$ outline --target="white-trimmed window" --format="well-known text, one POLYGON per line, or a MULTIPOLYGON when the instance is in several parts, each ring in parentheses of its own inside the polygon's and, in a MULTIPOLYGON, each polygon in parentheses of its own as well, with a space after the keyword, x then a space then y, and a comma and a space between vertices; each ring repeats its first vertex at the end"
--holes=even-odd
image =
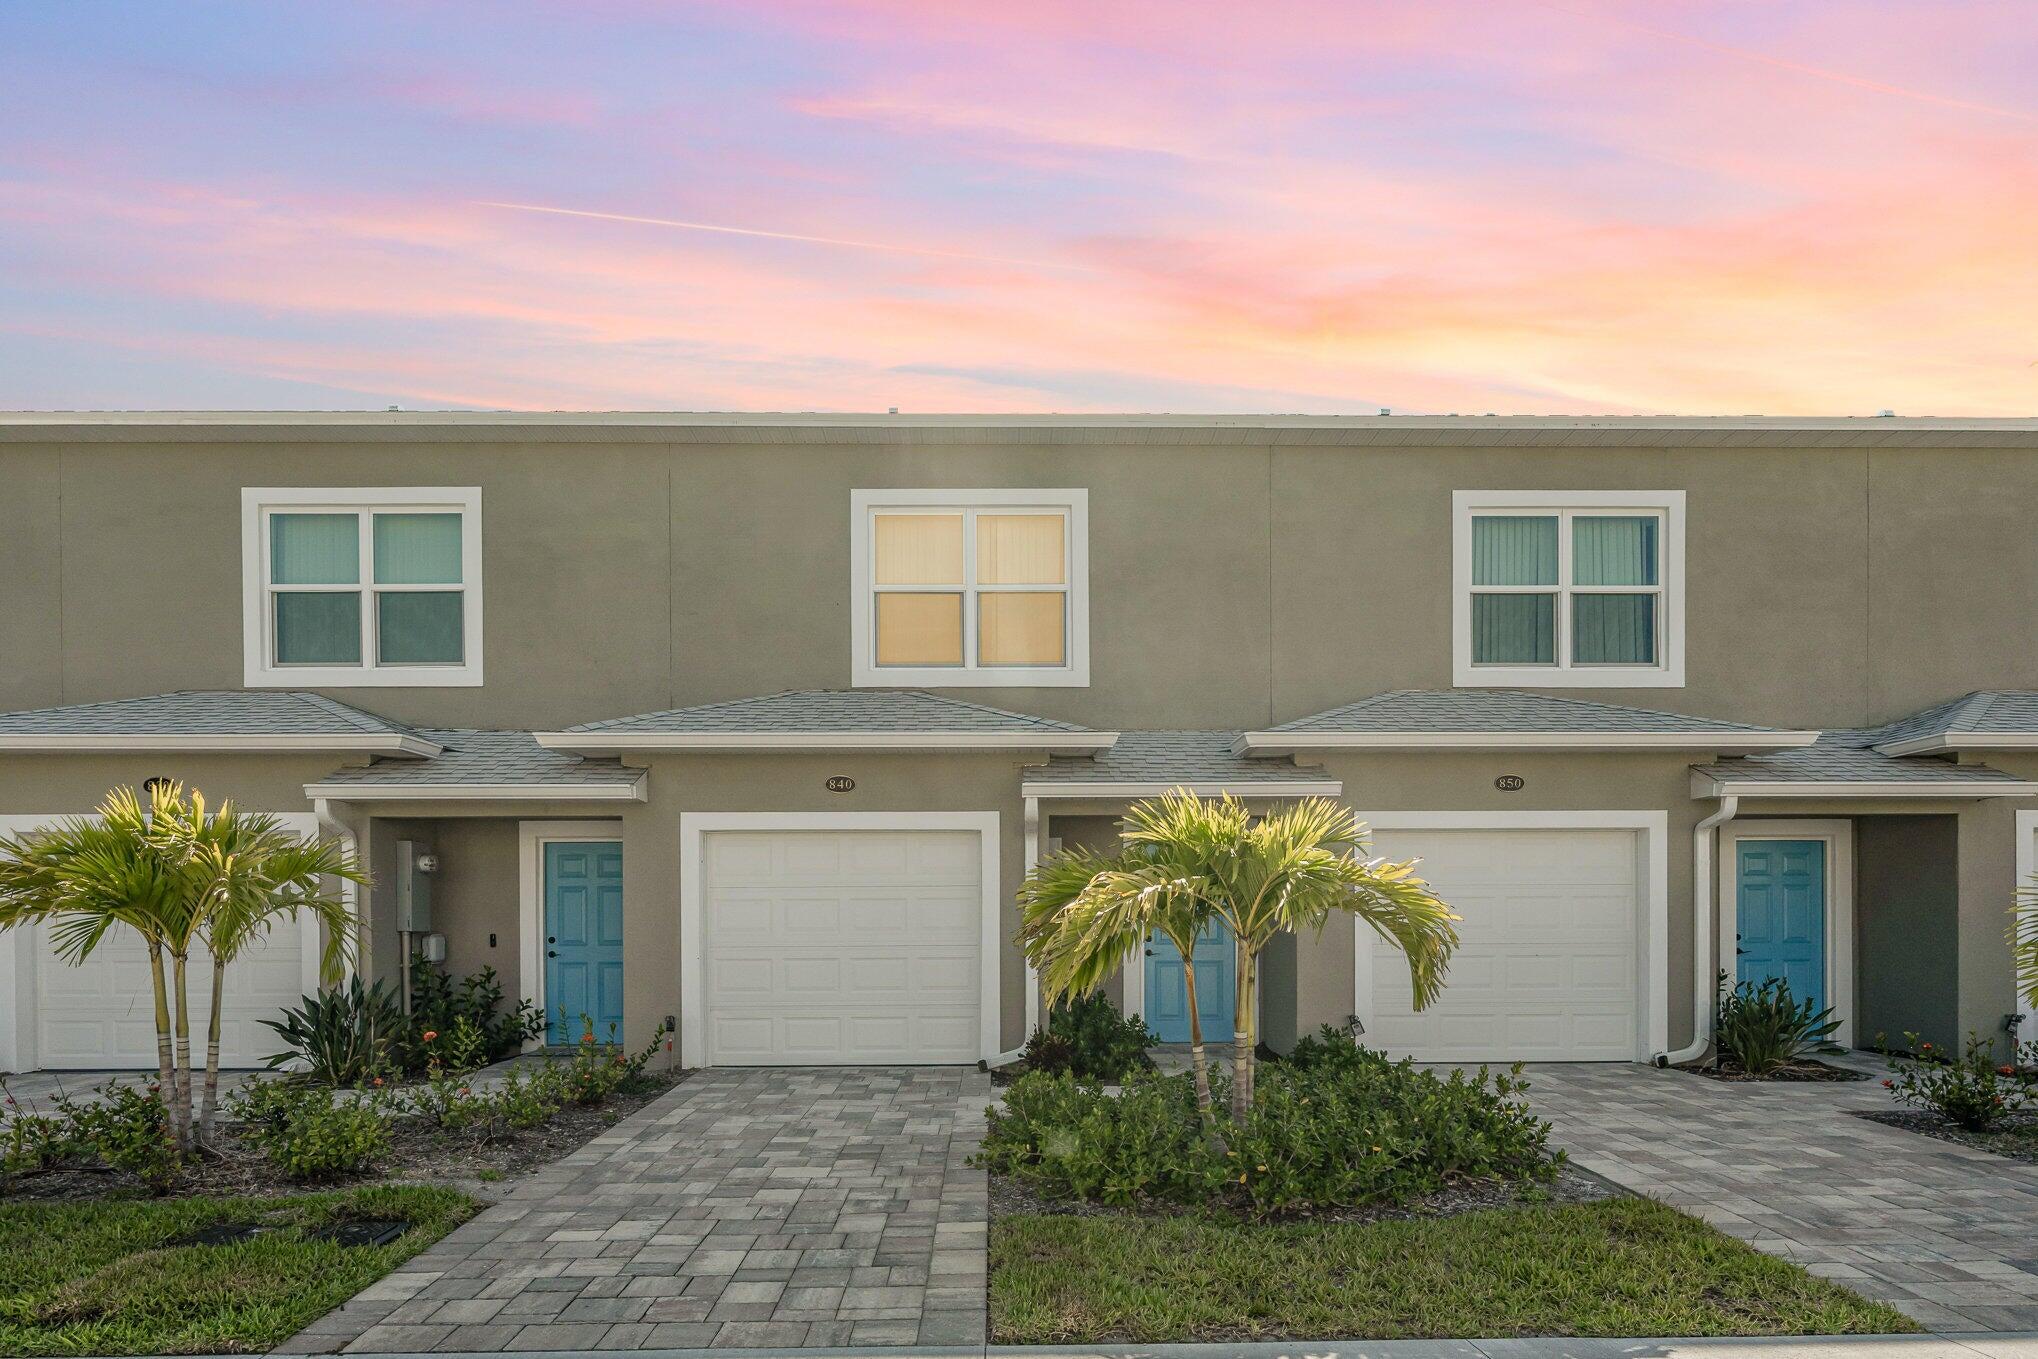
POLYGON ((1087 497, 1085 490, 860 490, 852 492, 852 649, 854 682, 859 686, 1082 686, 1088 683, 1087 497))
POLYGON ((243 570, 245 682, 249 687, 398 687, 477 686, 483 683, 480 490, 472 487, 320 488, 290 487, 243 489, 243 570))
POLYGON ((1454 682, 1460 686, 1594 687, 1677 687, 1683 686, 1684 493, 1680 491, 1608 492, 1462 491, 1454 493, 1454 682))

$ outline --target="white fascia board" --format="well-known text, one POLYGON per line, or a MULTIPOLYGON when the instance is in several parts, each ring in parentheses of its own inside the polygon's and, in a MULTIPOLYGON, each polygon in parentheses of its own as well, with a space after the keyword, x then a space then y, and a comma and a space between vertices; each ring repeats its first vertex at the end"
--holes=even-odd
POLYGON ((154 751, 194 751, 234 753, 349 752, 429 758, 439 755, 444 747, 421 737, 394 733, 326 734, 272 734, 92 733, 64 734, 0 733, 0 753, 64 753, 154 751))
POLYGON ((1272 797, 1340 797, 1343 784, 1339 781, 1290 782, 1126 781, 1122 782, 1024 782, 1021 787, 1022 796, 1042 799, 1152 797, 1182 790, 1199 797, 1217 797, 1229 794, 1241 799, 1272 797))
POLYGON ((1111 748, 1119 738, 1117 732, 854 732, 832 733, 775 732, 595 732, 534 732, 534 739, 543 748, 587 754, 612 754, 663 751, 695 753, 740 752, 872 751, 877 752, 1036 750, 1054 753, 1087 753, 1111 748))
POLYGON ((307 798, 349 802, 434 801, 478 800, 608 802, 646 800, 645 781, 641 778, 630 784, 399 784, 381 785, 350 783, 305 785, 307 798))
POLYGON ((2038 749, 2038 732, 2013 732, 1991 733, 1952 732, 1937 733, 1873 747, 1880 753, 1892 756, 1902 756, 1956 752, 1964 750, 2015 750, 2038 749))
POLYGON ((1428 731, 1354 732, 1248 731, 1233 743, 1234 755, 1276 755, 1336 749, 1409 750, 1551 750, 1622 751, 1697 750, 1723 752, 1766 751, 1812 745, 1821 733, 1814 731, 1783 731, 1760 733, 1642 732, 1502 732, 1428 731))
POLYGON ((1864 798, 1974 798, 2038 796, 2038 782, 1994 780, 1917 782, 1896 780, 1876 781, 1759 781, 1721 780, 1694 770, 1691 781, 1692 795, 1698 799, 1729 795, 1745 798, 1808 798, 1831 799, 1864 798))

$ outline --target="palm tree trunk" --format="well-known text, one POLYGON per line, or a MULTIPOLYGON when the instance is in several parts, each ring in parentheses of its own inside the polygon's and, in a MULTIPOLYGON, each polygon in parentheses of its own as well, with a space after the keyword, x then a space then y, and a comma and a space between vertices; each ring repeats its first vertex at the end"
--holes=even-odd
POLYGON ((198 1141, 201 1146, 210 1145, 217 1104, 222 1020, 224 962, 215 955, 213 963, 205 1082, 199 1120, 198 1141))
POLYGON ((172 1131, 178 1150, 183 1153, 190 1152, 192 1130, 191 1099, 190 1027, 188 997, 188 955, 172 952, 175 1009, 174 1050, 176 1068, 170 1110, 172 1131))
POLYGON ((1231 1100, 1233 1121, 1243 1126, 1252 1106, 1254 1067, 1254 960, 1241 945, 1236 948, 1237 978, 1234 1023, 1234 1076, 1231 1100))
POLYGON ((1183 953, 1185 991, 1189 1017, 1191 1058, 1198 1111, 1207 1129, 1214 1122, 1214 1103, 1210 1081, 1198 1006, 1193 958, 1193 951, 1183 953))
MULTIPOLYGON (((172 1020, 160 942, 151 938, 147 943, 155 1010, 154 1016, 159 1064, 158 1090, 166 1111, 173 1109, 175 1068, 172 1044, 172 1020)), ((173 1118, 166 1117, 166 1138, 175 1146, 176 1138, 173 1118)))

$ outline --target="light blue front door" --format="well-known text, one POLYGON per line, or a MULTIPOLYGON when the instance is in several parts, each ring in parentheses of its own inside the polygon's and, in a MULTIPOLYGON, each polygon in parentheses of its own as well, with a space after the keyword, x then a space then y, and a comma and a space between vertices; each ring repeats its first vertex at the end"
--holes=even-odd
MULTIPOLYGON (((1192 954, 1202 1037, 1207 1042, 1229 1042, 1233 1036, 1235 981, 1233 939, 1225 925, 1214 922, 1199 936, 1192 954)), ((1183 959, 1178 949, 1163 936, 1155 935, 1146 943, 1145 970, 1146 1021, 1164 1043, 1187 1043, 1191 1037, 1183 959)))
POLYGON ((583 1014, 592 1021, 597 1042, 620 1041, 623 1012, 623 894, 622 845, 619 841, 552 842, 544 844, 544 878, 546 948, 545 995, 549 1021, 547 1039, 552 1044, 578 1043, 584 1031, 583 1014))
POLYGON ((1736 980, 1759 984, 1775 977, 1787 982, 1794 1001, 1812 1000, 1815 1010, 1826 1007, 1826 949, 1827 871, 1824 840, 1739 840, 1738 846, 1737 928, 1739 949, 1736 980))

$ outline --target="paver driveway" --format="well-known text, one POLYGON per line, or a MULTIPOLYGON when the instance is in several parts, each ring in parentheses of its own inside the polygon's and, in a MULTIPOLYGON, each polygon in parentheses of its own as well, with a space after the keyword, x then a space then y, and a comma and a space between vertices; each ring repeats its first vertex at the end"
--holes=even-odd
POLYGON ((1847 1110, 1896 1108, 1879 1083, 1724 1083, 1685 1073, 1627 1065, 1542 1065, 1529 1068, 1530 1101, 1577 1163, 1636 1191, 1659 1197, 1772 1254, 1794 1260, 1865 1295, 1889 1301, 1932 1330, 2038 1330, 2038 1167, 1850 1116, 1847 1110))
POLYGON ((981 1345, 985 1335, 987 1193, 984 1176, 963 1164, 981 1136, 989 1077, 963 1068, 703 1071, 581 1149, 517 1184, 504 1200, 311 1327, 284 1348, 298 1352, 465 1351, 942 1344, 981 1345))

